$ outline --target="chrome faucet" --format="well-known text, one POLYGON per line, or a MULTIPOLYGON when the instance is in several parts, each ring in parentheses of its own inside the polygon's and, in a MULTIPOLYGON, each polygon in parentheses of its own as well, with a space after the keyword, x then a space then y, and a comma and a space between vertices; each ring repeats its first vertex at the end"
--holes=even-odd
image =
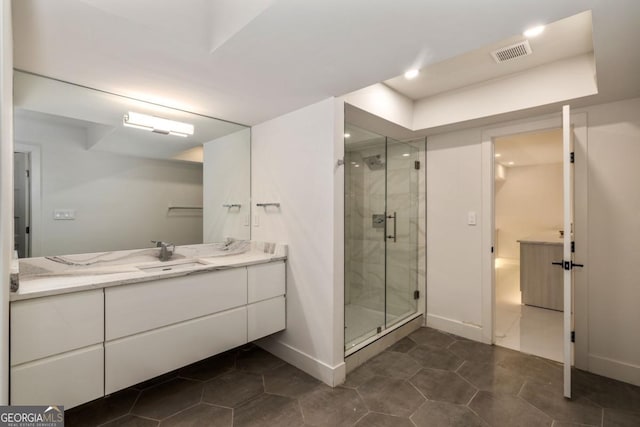
POLYGON ((165 242, 161 241, 150 241, 153 243, 159 248, 160 248, 158 257, 160 261, 166 261, 170 260, 175 250, 175 244, 165 242))

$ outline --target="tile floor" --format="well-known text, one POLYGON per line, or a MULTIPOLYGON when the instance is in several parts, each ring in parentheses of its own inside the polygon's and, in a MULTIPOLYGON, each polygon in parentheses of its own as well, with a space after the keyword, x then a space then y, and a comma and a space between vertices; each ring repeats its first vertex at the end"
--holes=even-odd
POLYGON ((349 374, 344 385, 332 389, 257 347, 250 345, 209 359, 68 411, 65 415, 67 426, 294 426, 356 426, 360 427, 469 426, 551 426, 555 427, 586 426, 621 427, 640 426, 640 388, 581 371, 574 370, 573 401, 565 400, 562 395, 562 369, 560 364, 500 347, 485 345, 427 328, 421 328, 349 374))
POLYGON ((519 284, 519 266, 515 264, 503 264, 496 272, 496 288, 495 325, 494 332, 496 345, 558 361, 563 361, 563 312, 522 305, 519 284))

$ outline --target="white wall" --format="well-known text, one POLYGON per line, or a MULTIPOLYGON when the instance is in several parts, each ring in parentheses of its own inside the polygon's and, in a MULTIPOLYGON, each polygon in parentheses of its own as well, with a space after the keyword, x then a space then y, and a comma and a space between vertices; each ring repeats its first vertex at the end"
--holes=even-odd
POLYGON ((198 243, 202 242, 202 215, 200 211, 168 211, 169 205, 202 206, 202 164, 138 158, 86 149, 84 129, 43 123, 16 117, 16 143, 41 146, 41 198, 40 229, 33 229, 33 235, 38 236, 39 246, 34 245, 32 256, 94 252, 151 247, 150 240, 163 240, 177 244, 198 243), (53 209, 76 209, 76 219, 71 221, 53 220, 53 209))
MULTIPOLYGON (((586 248, 577 248, 576 252, 584 255, 585 270, 576 272, 588 290, 585 298, 576 302, 576 313, 584 311, 586 330, 576 329, 577 341, 588 335, 586 365, 581 367, 603 375, 640 385, 640 337, 636 330, 640 322, 638 278, 640 274, 639 222, 640 200, 637 184, 640 180, 640 169, 637 165, 640 158, 640 98, 579 109, 587 114, 588 149, 585 153, 587 164, 587 178, 576 182, 576 193, 585 194, 588 201, 575 207, 587 213, 586 236, 576 236, 576 246, 586 243, 586 248)), ((481 150, 481 128, 430 136, 427 143, 427 254, 428 324, 452 332, 479 339, 478 330, 483 328, 480 314, 483 307, 481 260, 484 254, 479 228, 466 225, 467 210, 479 210, 484 196, 480 183, 483 175, 491 172, 483 168, 483 154, 481 150)))
POLYGON ((495 203, 496 221, 495 225, 498 230, 497 257, 519 260, 520 254, 518 240, 537 233, 558 231, 563 228, 563 163, 537 165, 523 166, 517 166, 506 168, 506 181, 496 182, 495 203))
POLYGON ((287 330, 261 342, 268 350, 331 385, 336 385, 343 381, 345 373, 343 358, 344 348, 343 244, 344 240, 343 195, 344 169, 336 164, 337 159, 343 157, 343 103, 331 98, 258 125, 252 128, 252 197, 255 217, 252 240, 281 242, 290 245, 287 266, 287 330), (263 202, 280 202, 281 208, 259 208, 254 205, 263 202))
POLYGON ((598 93, 595 78, 595 65, 592 53, 580 56, 558 61, 523 72, 510 75, 503 78, 491 80, 416 101, 411 128, 416 130, 436 127, 525 109, 590 95, 598 93))
POLYGON ((640 335, 637 330, 640 320, 640 192, 638 187, 640 176, 640 97, 631 100, 601 105, 586 109, 589 118, 588 149, 588 241, 586 265, 588 269, 589 368, 595 372, 640 385, 640 335))
POLYGON ((11 1, 3 1, 0 5, 0 287, 0 405, 8 405, 9 375, 9 280, 13 241, 13 98, 13 61, 11 7, 11 1))
POLYGON ((378 83, 345 95, 342 98, 345 102, 364 110, 370 113, 409 129, 413 129, 414 102, 410 99, 381 83, 378 83))
POLYGON ((482 309, 481 302, 482 292, 480 284, 482 268, 480 255, 482 242, 480 220, 476 226, 467 225, 468 213, 475 212, 479 219, 482 206, 481 182, 482 174, 481 161, 480 128, 427 137, 427 325, 477 340, 481 340, 482 309))
POLYGON ((213 242, 221 242, 228 238, 250 240, 251 190, 250 186, 251 166, 251 129, 248 128, 204 144, 203 187, 203 239, 204 243, 213 242), (235 207, 231 208, 224 207, 225 204, 241 204, 240 208, 235 207))

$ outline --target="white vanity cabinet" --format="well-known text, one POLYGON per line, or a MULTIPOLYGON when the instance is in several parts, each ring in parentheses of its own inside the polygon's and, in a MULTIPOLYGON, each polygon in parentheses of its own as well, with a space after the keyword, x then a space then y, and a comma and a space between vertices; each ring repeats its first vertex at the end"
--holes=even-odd
POLYGON ((273 333, 285 328, 285 262, 273 262, 228 269, 105 289, 105 393, 108 394, 273 333))
POLYGON ((284 329, 286 325, 285 303, 286 285, 284 260, 213 271, 197 271, 180 276, 45 297, 11 302, 11 404, 63 404, 67 409, 198 361, 284 329))
POLYGON ((103 370, 104 313, 103 308, 103 289, 93 290, 12 302, 10 310, 11 323, 10 344, 11 372, 10 401, 12 405, 47 405, 54 404, 63 405, 67 408, 101 397, 104 393, 103 370))
POLYGON ((246 315, 247 293, 247 268, 236 268, 215 272, 211 272, 105 289, 106 340, 105 345, 105 393, 108 394, 243 344, 247 342, 247 320, 246 315))
POLYGON ((248 267, 248 303, 247 307, 248 327, 248 341, 253 341, 276 332, 285 328, 286 320, 285 293, 286 293, 285 268, 284 262, 277 262, 252 266, 248 267))

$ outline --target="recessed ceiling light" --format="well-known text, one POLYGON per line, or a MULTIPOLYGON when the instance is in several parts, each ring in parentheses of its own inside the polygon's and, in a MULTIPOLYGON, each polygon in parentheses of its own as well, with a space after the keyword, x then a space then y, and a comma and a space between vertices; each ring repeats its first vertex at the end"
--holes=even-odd
POLYGON ((523 32, 523 35, 528 38, 532 38, 537 36, 541 34, 544 30, 546 28, 542 25, 540 25, 528 29, 523 32))
POLYGON ((350 133, 345 133, 344 136, 344 138, 349 138, 351 136, 350 133))
POLYGON ((411 155, 409 153, 405 153, 401 155, 404 157, 408 157, 411 155))
POLYGON ((497 158, 501 157, 501 154, 500 153, 496 153, 495 156, 495 158, 497 158))
POLYGON ((508 162, 507 164, 510 166, 514 165, 514 162, 512 161, 508 162))
POLYGON ((413 79, 418 76, 419 72, 420 71, 416 69, 413 69, 409 70, 404 73, 404 77, 409 80, 413 79))
POLYGON ((355 164, 354 167, 359 167, 359 164, 355 164))
POLYGON ((352 161, 351 164, 353 165, 358 164, 354 161, 352 161))

